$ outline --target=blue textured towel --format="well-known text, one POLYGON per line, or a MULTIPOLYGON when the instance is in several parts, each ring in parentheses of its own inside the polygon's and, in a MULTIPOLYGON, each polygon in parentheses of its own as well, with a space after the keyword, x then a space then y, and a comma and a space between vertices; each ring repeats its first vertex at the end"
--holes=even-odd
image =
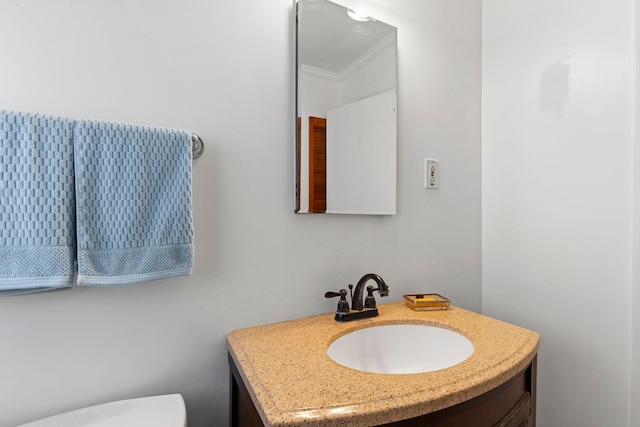
POLYGON ((0 111, 0 295, 11 295, 69 287, 73 284, 75 254, 73 140, 73 121, 66 119, 33 114, 0 111))
POLYGON ((193 259, 193 241, 191 187, 191 134, 185 131, 92 121, 77 121, 74 132, 77 211, 78 285, 120 285, 191 274, 193 259))

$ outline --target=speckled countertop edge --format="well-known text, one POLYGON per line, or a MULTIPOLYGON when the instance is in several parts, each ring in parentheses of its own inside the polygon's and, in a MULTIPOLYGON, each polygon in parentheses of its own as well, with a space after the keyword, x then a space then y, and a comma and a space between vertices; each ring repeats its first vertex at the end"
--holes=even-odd
POLYGON ((380 316, 374 318, 342 323, 333 320, 333 313, 284 322, 232 331, 227 336, 227 345, 230 353, 265 425, 283 427, 312 426, 339 426, 362 427, 393 422, 437 411, 473 398, 500 385, 527 367, 537 352, 540 340, 538 333, 456 307, 440 311, 414 311, 401 302, 379 305, 380 316), (452 329, 465 335, 475 346, 473 355, 460 364, 443 370, 419 374, 403 374, 397 375, 366 373, 343 367, 332 360, 325 354, 329 344, 342 335, 360 328, 393 323, 429 324, 452 329))

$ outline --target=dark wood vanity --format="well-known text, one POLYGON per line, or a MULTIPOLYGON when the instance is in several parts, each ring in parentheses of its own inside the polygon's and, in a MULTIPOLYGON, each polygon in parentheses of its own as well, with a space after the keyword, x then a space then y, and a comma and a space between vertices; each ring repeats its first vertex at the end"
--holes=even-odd
MULTIPOLYGON (((501 385, 479 396, 445 409, 421 416, 382 425, 397 427, 536 427, 536 378, 537 356, 526 369, 501 385)), ((260 427, 264 425, 235 365, 234 361, 229 356, 230 370, 230 427, 260 427)))
POLYGON ((492 390, 477 397, 448 408, 429 414, 402 421, 386 424, 386 426, 403 427, 536 427, 536 380, 537 358, 534 358, 529 367, 505 383, 492 390))
POLYGON ((231 331, 227 336, 230 371, 230 427, 321 427, 338 426, 361 427, 381 426, 486 427, 536 427, 536 389, 537 353, 541 337, 536 332, 454 306, 439 311, 414 311, 401 302, 378 305, 379 316, 350 322, 336 322, 333 313, 231 331), (327 350, 337 339, 360 329, 393 324, 434 326, 457 332, 469 340, 475 347, 470 357, 452 366, 431 371, 402 374, 381 374, 348 368, 336 362, 327 354, 327 350))

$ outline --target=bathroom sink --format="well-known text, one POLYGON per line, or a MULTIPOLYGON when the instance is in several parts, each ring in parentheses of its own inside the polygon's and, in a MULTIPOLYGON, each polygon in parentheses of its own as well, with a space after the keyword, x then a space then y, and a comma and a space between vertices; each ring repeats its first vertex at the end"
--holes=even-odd
POLYGON ((339 364, 352 369, 373 373, 396 374, 411 374, 429 372, 447 368, 462 362, 472 355, 474 348, 473 344, 464 336, 454 331, 434 326, 410 324, 395 324, 370 327, 353 331, 337 339, 331 343, 327 351, 328 356, 339 364))

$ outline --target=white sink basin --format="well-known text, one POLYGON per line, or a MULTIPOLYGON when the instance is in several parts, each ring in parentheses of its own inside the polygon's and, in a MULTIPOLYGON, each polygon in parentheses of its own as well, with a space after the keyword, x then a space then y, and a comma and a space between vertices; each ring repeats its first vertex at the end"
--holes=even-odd
POLYGON ((328 356, 340 365, 357 370, 374 373, 397 374, 408 374, 429 372, 447 368, 462 362, 472 355, 474 348, 472 343, 464 336, 456 332, 439 327, 424 325, 399 324, 397 325, 384 325, 365 328, 354 331, 335 340, 329 347, 327 351, 328 356))

